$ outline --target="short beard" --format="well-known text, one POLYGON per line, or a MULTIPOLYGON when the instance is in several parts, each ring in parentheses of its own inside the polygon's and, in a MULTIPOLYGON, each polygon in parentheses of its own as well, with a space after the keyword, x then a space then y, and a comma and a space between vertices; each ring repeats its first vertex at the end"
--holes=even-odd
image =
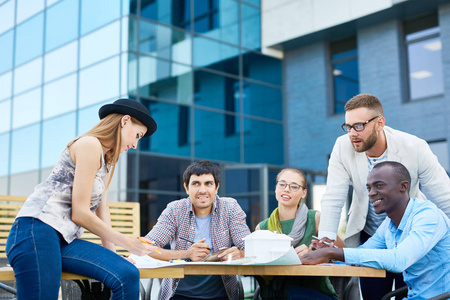
POLYGON ((364 141, 362 143, 362 147, 359 149, 358 149, 353 145, 356 152, 364 152, 370 149, 374 146, 378 139, 376 130, 374 125, 372 132, 368 138, 364 141))

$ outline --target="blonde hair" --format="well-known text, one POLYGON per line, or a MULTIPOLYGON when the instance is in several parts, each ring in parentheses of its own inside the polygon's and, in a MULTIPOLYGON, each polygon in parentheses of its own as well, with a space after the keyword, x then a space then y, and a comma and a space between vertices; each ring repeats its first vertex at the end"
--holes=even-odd
MULTIPOLYGON (((109 178, 106 186, 105 191, 108 189, 114 173, 116 164, 119 158, 120 153, 121 137, 121 120, 124 115, 116 113, 112 113, 101 119, 99 123, 94 126, 94 127, 84 134, 84 136, 91 136, 95 137, 99 140, 102 145, 107 145, 112 142, 113 146, 104 154, 105 162, 110 166, 109 178)), ((131 118, 132 123, 140 125, 144 124, 136 119, 137 118, 132 117, 131 118)), ((67 146, 70 146, 75 141, 73 141, 67 146)))
POLYGON ((289 167, 281 170, 277 175, 276 180, 278 181, 281 175, 286 171, 290 171, 296 173, 302 178, 303 182, 301 183, 304 187, 306 190, 307 184, 307 179, 304 173, 299 169, 293 167, 289 167))

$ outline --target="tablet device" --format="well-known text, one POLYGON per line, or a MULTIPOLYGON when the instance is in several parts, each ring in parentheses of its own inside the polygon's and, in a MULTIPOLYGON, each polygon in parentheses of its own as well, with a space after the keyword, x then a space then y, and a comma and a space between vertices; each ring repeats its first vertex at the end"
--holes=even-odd
POLYGON ((221 261, 219 257, 217 256, 229 248, 224 248, 217 251, 211 253, 211 252, 201 261, 208 262, 216 262, 221 261))

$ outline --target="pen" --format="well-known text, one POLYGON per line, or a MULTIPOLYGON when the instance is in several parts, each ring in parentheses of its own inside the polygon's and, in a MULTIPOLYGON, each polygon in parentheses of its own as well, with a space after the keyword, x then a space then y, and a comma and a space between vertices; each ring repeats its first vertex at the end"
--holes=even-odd
MULTIPOLYGON (((137 237, 137 239, 146 244, 150 245, 152 245, 140 237, 137 237)), ((162 253, 156 248, 155 247, 155 251, 160 254, 162 253)))
MULTIPOLYGON (((324 243, 326 245, 330 246, 331 244, 329 242, 325 241, 321 242, 324 243)), ((316 239, 320 241, 320 239, 316 236, 313 235, 312 238, 316 239)), ((334 248, 339 248, 335 245, 333 245, 334 248)))
POLYGON ((194 244, 194 242, 192 241, 182 237, 177 237, 180 239, 188 242, 194 244))

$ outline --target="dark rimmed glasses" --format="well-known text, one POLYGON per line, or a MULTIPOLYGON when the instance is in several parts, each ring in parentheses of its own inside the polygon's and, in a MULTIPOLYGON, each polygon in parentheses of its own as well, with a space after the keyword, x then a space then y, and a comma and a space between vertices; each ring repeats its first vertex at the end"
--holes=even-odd
POLYGON ((356 123, 352 125, 346 124, 345 123, 341 125, 341 128, 346 132, 350 132, 352 128, 357 132, 363 131, 365 129, 365 125, 378 118, 382 116, 376 116, 365 122, 360 123, 356 123))
POLYGON ((292 192, 296 192, 297 191, 301 188, 305 189, 306 188, 298 184, 287 184, 286 182, 282 181, 277 181, 276 186, 280 189, 285 189, 287 185, 292 192))

